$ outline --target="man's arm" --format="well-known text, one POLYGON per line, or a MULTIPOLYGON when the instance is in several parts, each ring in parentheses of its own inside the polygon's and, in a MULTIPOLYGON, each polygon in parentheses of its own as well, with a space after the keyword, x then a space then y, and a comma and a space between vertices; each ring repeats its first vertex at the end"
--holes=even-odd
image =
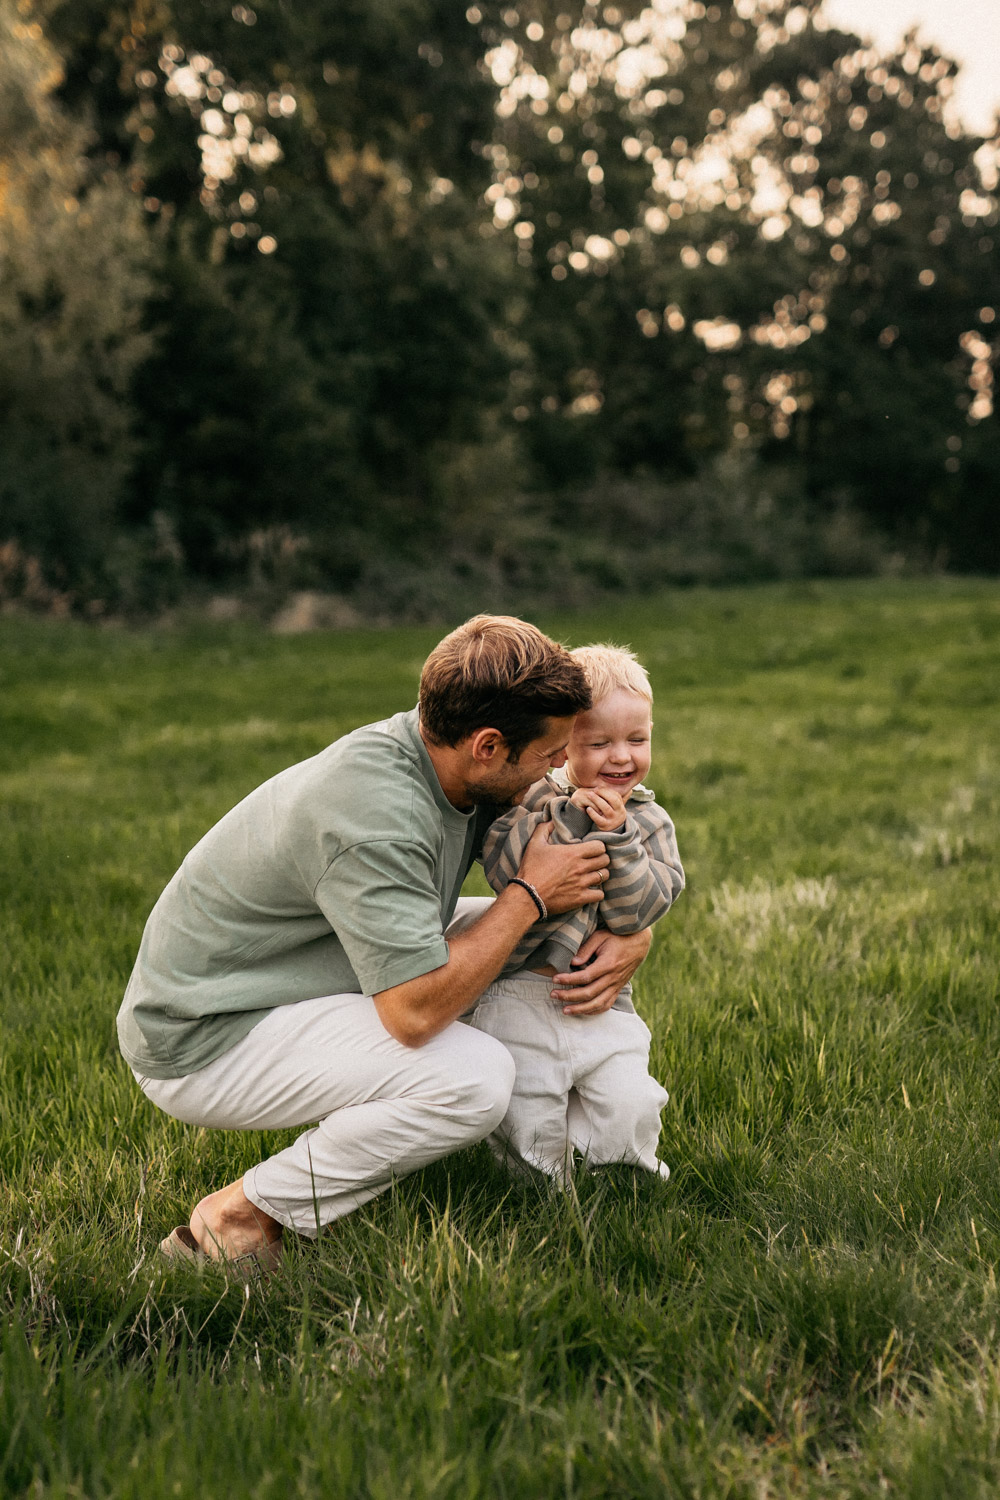
MULTIPOLYGON (((421 1046, 464 1012, 500 971, 513 949, 539 916, 530 894, 519 885, 509 885, 472 929, 449 940, 449 961, 436 969, 373 996, 381 1022, 395 1039, 408 1046, 421 1046)), ((519 866, 519 875, 535 887, 550 912, 560 913, 600 901, 609 860, 603 845, 595 841, 573 845, 551 845, 547 826, 541 826, 534 832, 519 866)))
POLYGON ((551 998, 561 1002, 564 1014, 592 1015, 601 1013, 611 1008, 621 988, 633 975, 647 956, 652 939, 652 928, 647 928, 629 935, 616 935, 599 928, 580 947, 570 972, 554 975, 551 998))

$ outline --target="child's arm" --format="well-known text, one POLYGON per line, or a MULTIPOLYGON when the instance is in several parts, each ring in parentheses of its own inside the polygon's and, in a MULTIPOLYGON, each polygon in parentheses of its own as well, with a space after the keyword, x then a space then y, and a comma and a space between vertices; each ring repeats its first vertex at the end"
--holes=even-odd
POLYGON ((632 800, 627 806, 615 792, 577 789, 571 797, 554 797, 547 802, 555 839, 601 839, 610 859, 609 876, 596 915, 597 923, 619 935, 631 934, 649 927, 667 911, 684 886, 684 873, 677 850, 672 820, 653 800, 632 800))
POLYGON ((494 819, 486 831, 480 857, 487 880, 497 894, 517 872, 523 852, 535 829, 549 819, 548 805, 557 793, 546 779, 533 785, 519 803, 509 808, 494 819))
MULTIPOLYGON (((566 805, 567 799, 547 781, 533 785, 520 804, 510 809, 491 824, 484 837, 482 859, 484 872, 490 886, 499 894, 517 873, 524 850, 535 829, 543 822, 549 825, 551 842, 559 844, 602 840, 586 815, 573 809, 570 824, 564 816, 552 821, 552 811, 566 805)), ((504 967, 504 974, 526 966, 532 961, 565 965, 595 927, 597 904, 592 903, 564 913, 554 913, 536 922, 515 947, 504 967)))
POLYGON ((616 934, 634 933, 650 926, 666 913, 684 888, 685 878, 677 847, 672 821, 662 808, 651 802, 637 803, 628 809, 624 825, 619 831, 601 834, 611 862, 603 897, 598 907, 598 921, 616 934))

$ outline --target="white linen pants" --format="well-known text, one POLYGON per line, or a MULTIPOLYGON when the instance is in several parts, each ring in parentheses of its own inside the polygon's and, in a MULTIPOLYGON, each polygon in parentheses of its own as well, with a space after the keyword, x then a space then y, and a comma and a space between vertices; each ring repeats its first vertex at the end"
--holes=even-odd
MULTIPOLYGON (((171 1081, 138 1078, 146 1097, 170 1115, 189 1124, 226 1129, 270 1129, 311 1125, 289 1147, 246 1171, 242 1182, 247 1197, 266 1213, 303 1236, 315 1238, 321 1228, 387 1189, 394 1180, 488 1136, 506 1112, 514 1078, 514 1063, 502 1044, 458 1021, 418 1048, 403 1047, 381 1024, 371 997, 341 993, 276 1008, 233 1048, 199 1071, 171 1081)), ((447 934, 452 935, 470 925, 483 911, 489 898, 463 898, 447 934)))
POLYGON ((475 1027, 502 1043, 515 1060, 516 1078, 508 1111, 489 1139, 495 1154, 514 1170, 540 1172, 562 1182, 571 1168, 574 1149, 592 1166, 625 1162, 667 1178, 670 1169, 657 1158, 661 1112, 670 1096, 649 1073, 650 1031, 632 1005, 630 984, 623 988, 610 1011, 590 1016, 566 1015, 550 997, 552 979, 526 969, 490 984, 481 997, 470 1020, 475 1027))

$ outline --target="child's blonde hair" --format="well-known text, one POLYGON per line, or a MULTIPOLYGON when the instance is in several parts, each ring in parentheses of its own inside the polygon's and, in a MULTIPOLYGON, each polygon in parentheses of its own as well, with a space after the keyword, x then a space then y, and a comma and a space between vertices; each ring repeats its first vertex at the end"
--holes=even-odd
POLYGON ((628 648, 605 643, 574 648, 570 654, 583 668, 594 705, 615 691, 622 690, 636 694, 652 706, 653 696, 647 671, 639 662, 634 652, 628 648))

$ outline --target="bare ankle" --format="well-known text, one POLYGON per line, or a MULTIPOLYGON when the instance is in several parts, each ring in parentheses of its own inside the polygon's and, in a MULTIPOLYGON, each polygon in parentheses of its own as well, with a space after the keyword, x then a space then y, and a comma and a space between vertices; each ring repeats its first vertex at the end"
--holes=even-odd
POLYGON ((190 1228, 201 1249, 214 1258, 232 1259, 280 1241, 282 1236, 282 1225, 246 1197, 240 1180, 203 1197, 191 1213, 190 1228))

